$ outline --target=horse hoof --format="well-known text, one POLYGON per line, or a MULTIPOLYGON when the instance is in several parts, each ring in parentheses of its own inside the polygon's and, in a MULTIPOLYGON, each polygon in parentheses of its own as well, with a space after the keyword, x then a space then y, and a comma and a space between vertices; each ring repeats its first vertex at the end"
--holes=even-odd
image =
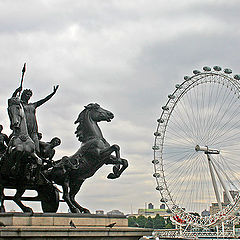
POLYGON ((29 214, 33 215, 33 210, 31 208, 27 207, 24 209, 24 213, 31 213, 29 214))
POLYGON ((1 213, 5 213, 5 208, 3 207, 1 207, 0 210, 1 213))
POLYGON ((116 176, 114 173, 110 173, 107 177, 109 179, 115 179, 119 177, 120 176, 116 176))
POLYGON ((84 208, 82 209, 82 213, 90 213, 90 211, 88 209, 84 208))
POLYGON ((77 208, 75 208, 70 211, 73 213, 81 213, 81 211, 77 208))

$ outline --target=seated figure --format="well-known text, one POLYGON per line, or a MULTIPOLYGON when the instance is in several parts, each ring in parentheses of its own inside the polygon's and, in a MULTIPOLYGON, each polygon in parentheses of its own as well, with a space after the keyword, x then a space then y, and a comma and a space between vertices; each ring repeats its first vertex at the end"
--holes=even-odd
POLYGON ((44 159, 48 160, 52 160, 55 154, 55 149, 54 149, 55 147, 60 145, 61 144, 61 140, 57 137, 54 137, 50 142, 46 142, 40 141, 39 144, 40 148, 40 152, 39 156, 44 159))

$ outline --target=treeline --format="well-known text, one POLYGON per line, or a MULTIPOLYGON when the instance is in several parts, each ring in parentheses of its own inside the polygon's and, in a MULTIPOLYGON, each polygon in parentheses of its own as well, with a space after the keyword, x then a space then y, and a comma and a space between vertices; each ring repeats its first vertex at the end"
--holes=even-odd
POLYGON ((151 218, 150 216, 147 218, 143 216, 133 217, 128 217, 128 226, 131 227, 152 228, 155 229, 171 229, 175 228, 170 219, 171 218, 167 218, 166 221, 161 215, 160 217, 158 213, 154 218, 151 218))

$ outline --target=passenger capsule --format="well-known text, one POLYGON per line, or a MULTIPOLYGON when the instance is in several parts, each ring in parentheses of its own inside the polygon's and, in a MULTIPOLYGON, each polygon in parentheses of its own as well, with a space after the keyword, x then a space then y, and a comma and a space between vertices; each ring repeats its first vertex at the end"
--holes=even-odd
POLYGON ((221 71, 223 69, 219 66, 215 66, 212 68, 216 71, 221 71))
POLYGON ((206 66, 202 68, 204 69, 202 70, 207 71, 211 71, 211 68, 207 66, 206 66))
POLYGON ((177 84, 174 86, 178 89, 181 89, 182 87, 182 85, 178 84, 177 84))
POLYGON ((161 136, 161 133, 157 132, 154 132, 154 136, 161 136))
POLYGON ((189 80, 191 78, 188 76, 184 76, 184 80, 189 80))
POLYGON ((227 68, 228 69, 224 69, 224 73, 229 74, 233 73, 232 72, 232 70, 227 68))
POLYGON ((159 150, 160 149, 159 146, 156 145, 151 148, 154 150, 159 150))
POLYGON ((240 75, 236 75, 235 74, 234 79, 239 80, 240 80, 240 75))
POLYGON ((157 119, 157 122, 162 123, 164 123, 164 120, 160 118, 161 119, 157 119))
POLYGON ((168 111, 169 109, 169 107, 168 106, 164 106, 161 108, 165 111, 168 111))
POLYGON ((159 161, 157 160, 152 160, 152 163, 155 164, 159 164, 159 161))
POLYGON ((159 201, 164 202, 166 202, 169 201, 165 198, 163 198, 159 201))
POLYGON ((201 73, 199 70, 193 70, 193 72, 196 76, 197 75, 201 73))
POLYGON ((157 185, 156 190, 161 191, 163 190, 163 187, 162 186, 158 186, 157 185))
POLYGON ((168 97, 170 99, 175 99, 175 96, 173 94, 169 94, 168 97))
POLYGON ((156 190, 161 191, 163 190, 163 187, 162 186, 158 186, 157 185, 156 190))
POLYGON ((154 172, 153 177, 158 178, 160 177, 160 174, 159 173, 155 173, 154 172))

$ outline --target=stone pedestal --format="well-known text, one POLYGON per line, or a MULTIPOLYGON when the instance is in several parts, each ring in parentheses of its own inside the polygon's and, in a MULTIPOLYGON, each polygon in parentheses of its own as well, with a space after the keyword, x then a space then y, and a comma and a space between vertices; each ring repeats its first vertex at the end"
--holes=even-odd
POLYGON ((0 225, 6 225, 4 226, 0 226, 0 239, 25 239, 46 240, 65 239, 63 240, 75 239, 94 240, 92 239, 107 240, 136 240, 145 235, 151 235, 151 229, 132 228, 128 227, 128 222, 125 216, 114 216, 90 214, 61 214, 37 213, 33 215, 18 213, 2 213, 0 216, 0 225), (112 223, 116 223, 112 228, 106 227, 106 226, 112 223), (77 228, 70 226, 70 221, 72 221, 77 228))

